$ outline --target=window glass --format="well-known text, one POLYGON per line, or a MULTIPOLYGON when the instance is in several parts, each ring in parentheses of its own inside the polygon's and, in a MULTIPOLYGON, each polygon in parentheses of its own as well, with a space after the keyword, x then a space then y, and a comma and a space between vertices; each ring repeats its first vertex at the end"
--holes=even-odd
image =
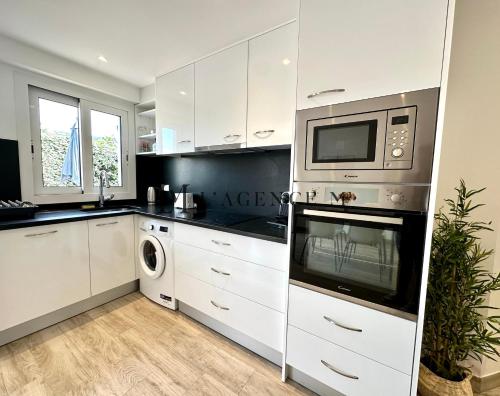
POLYGON ((43 187, 77 187, 81 186, 81 158, 80 143, 79 120, 79 110, 77 106, 73 106, 41 98, 38 101, 39 106, 41 155, 42 169, 42 183, 43 187))
POLYGON ((92 145, 93 177, 95 187, 99 185, 99 175, 102 170, 106 170, 110 185, 115 187, 122 186, 122 170, 121 127, 121 117, 115 115, 102 112, 95 110, 90 110, 92 145))

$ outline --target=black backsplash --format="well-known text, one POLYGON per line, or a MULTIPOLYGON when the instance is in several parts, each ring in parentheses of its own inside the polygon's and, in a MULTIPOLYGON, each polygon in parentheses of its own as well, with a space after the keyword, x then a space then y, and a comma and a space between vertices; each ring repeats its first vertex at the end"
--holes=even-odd
POLYGON ((19 166, 19 161, 18 142, 13 140, 0 139, 0 199, 5 200, 9 199, 12 200, 21 199, 20 171, 19 166))
POLYGON ((227 210, 233 212, 271 216, 277 215, 280 193, 289 189, 290 162, 291 149, 252 153, 226 154, 208 154, 178 158, 174 157, 137 157, 137 178, 138 200, 146 203, 146 192, 149 185, 158 188, 157 195, 161 203, 172 203, 171 194, 159 191, 160 184, 169 184, 171 191, 179 192, 182 184, 189 184, 188 191, 195 194, 195 200, 200 208, 227 210))

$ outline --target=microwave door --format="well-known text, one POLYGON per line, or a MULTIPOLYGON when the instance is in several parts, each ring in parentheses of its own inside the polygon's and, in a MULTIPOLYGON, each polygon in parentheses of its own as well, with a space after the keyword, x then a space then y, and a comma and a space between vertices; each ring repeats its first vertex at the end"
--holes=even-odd
POLYGON ((344 116, 308 121, 307 125, 306 148, 306 170, 342 170, 383 169, 386 140, 387 118, 387 111, 381 111, 349 116, 344 116))

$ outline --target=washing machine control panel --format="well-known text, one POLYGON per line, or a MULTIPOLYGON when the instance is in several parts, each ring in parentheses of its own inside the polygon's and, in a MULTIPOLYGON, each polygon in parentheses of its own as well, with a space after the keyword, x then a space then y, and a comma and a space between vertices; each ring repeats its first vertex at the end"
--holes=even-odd
POLYGON ((167 226, 159 226, 159 231, 164 233, 168 233, 169 229, 167 226))

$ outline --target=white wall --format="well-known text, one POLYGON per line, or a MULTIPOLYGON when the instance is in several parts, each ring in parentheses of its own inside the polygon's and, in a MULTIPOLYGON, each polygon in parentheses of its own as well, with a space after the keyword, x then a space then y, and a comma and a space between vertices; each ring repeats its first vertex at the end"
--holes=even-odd
POLYGON ((7 139, 16 140, 16 125, 15 118, 14 95, 13 68, 5 64, 0 63, 0 138, 7 139))
MULTIPOLYGON (((450 65, 442 150, 438 185, 437 208, 441 207, 445 198, 454 197, 453 189, 458 183, 460 178, 464 179, 470 188, 488 187, 486 191, 480 195, 480 200, 487 205, 477 210, 477 219, 492 220, 495 231, 483 234, 483 244, 485 248, 495 248, 498 253, 486 264, 491 271, 498 272, 500 268, 500 129, 498 121, 500 114, 500 0, 457 0, 456 5, 452 48, 450 65)), ((476 376, 486 376, 500 371, 500 362, 495 362, 485 359, 482 365, 476 364, 475 371, 476 376)), ((490 299, 493 304, 500 307, 500 292, 490 299)))
POLYGON ((0 61, 32 71, 68 82, 122 99, 135 103, 139 102, 139 88, 126 82, 61 57, 41 50, 2 35, 0 35, 0 61))

